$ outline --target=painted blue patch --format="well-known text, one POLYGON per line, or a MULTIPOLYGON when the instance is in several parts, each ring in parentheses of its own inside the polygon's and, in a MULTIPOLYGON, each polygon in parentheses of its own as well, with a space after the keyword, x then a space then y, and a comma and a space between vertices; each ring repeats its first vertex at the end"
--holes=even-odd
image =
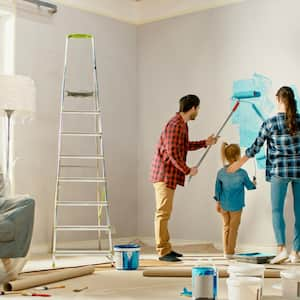
MULTIPOLYGON (((239 80, 233 82, 233 95, 241 95, 249 93, 249 91, 255 91, 254 97, 246 99, 241 99, 240 105, 232 119, 233 124, 237 124, 239 126, 240 146, 247 149, 254 141, 264 120, 269 117, 274 108, 274 104, 270 97, 269 93, 272 83, 270 79, 262 75, 255 73, 251 79, 239 80)), ((264 151, 263 149, 259 160, 256 158, 258 168, 261 169, 265 168, 265 160, 264 151)), ((237 102, 233 99, 231 106, 232 106, 237 102)))

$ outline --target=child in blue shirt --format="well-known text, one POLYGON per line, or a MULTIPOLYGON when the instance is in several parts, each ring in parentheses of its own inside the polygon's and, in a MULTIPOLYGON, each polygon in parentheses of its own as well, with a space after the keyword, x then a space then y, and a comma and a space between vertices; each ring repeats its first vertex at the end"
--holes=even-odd
POLYGON ((223 238, 224 256, 227 258, 231 258, 235 251, 238 230, 240 223, 243 208, 245 205, 245 187, 249 190, 256 189, 256 184, 255 180, 251 181, 247 173, 244 169, 239 169, 234 173, 227 173, 227 167, 241 158, 241 153, 239 145, 222 143, 221 154, 224 166, 217 174, 215 189, 216 210, 222 215, 223 223, 223 238))

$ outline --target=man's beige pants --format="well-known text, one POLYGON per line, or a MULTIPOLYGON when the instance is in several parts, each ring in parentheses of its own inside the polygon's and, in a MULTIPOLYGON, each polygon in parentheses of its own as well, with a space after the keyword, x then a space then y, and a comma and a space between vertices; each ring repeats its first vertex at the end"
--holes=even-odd
POLYGON ((224 253, 230 255, 234 254, 236 245, 238 230, 240 223, 242 213, 242 209, 241 211, 222 211, 223 225, 223 243, 224 253))
POLYGON ((155 223, 155 231, 156 249, 159 255, 159 256, 163 256, 169 253, 172 249, 171 245, 169 241, 170 238, 168 230, 168 221, 169 221, 173 205, 174 194, 175 190, 168 188, 164 182, 158 182, 154 184, 155 194, 156 200, 155 223))

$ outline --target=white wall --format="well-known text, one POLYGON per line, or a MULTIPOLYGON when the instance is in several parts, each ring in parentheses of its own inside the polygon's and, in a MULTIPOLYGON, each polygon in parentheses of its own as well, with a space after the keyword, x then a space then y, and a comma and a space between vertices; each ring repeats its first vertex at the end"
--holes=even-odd
MULTIPOLYGON (((38 13, 36 7, 25 9, 19 8, 16 23, 16 73, 28 75, 35 80, 37 88, 37 110, 34 120, 25 123, 17 122, 15 132, 15 154, 19 159, 16 164, 16 190, 20 193, 29 193, 34 196, 37 206, 33 242, 33 246, 46 245, 50 246, 54 201, 57 153, 57 141, 60 94, 64 57, 65 36, 70 33, 77 32, 94 34, 96 41, 96 47, 100 85, 100 91, 103 109, 104 144, 106 155, 109 195, 109 200, 111 204, 111 220, 116 230, 116 236, 130 236, 136 233, 136 222, 137 208, 136 204, 137 134, 136 75, 136 27, 131 25, 59 5, 57 14, 52 16, 42 13, 38 13)), ((85 79, 80 72, 77 79, 85 79)))
MULTIPOLYGON (((195 93, 201 97, 200 117, 190 124, 190 139, 204 138, 216 131, 229 112, 230 108, 229 101, 232 91, 233 80, 250 78, 254 72, 262 73, 273 80, 274 93, 280 85, 294 83, 300 88, 299 72, 300 64, 300 43, 299 39, 300 25, 298 19, 300 4, 299 0, 252 0, 235 5, 179 17, 138 27, 138 88, 139 136, 138 151, 138 228, 140 236, 153 236, 154 192, 148 180, 151 161, 162 127, 178 109, 178 99, 188 93, 195 93)), ((170 226, 171 237, 221 242, 221 221, 215 211, 213 198, 216 173, 221 166, 219 155, 219 145, 207 157, 199 170, 199 175, 193 179, 192 183, 184 188, 177 188, 174 209, 170 226)), ((259 172, 258 177, 258 190, 247 194, 247 206, 244 212, 239 239, 241 244, 268 246, 274 244, 271 215, 269 184, 264 181, 264 172, 259 172)), ((236 142, 238 137, 236 128, 229 124, 221 137, 230 142, 236 142)), ((286 211, 290 242, 293 219, 291 197, 289 197, 286 211)), ((198 152, 188 156, 189 165, 194 165, 202 153, 198 152)), ((253 169, 251 163, 247 166, 250 176, 253 169)))

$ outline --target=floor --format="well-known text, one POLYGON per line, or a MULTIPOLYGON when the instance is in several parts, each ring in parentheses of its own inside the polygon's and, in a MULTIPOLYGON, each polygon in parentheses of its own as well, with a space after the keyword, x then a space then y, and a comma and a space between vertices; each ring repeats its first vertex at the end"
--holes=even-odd
MULTIPOLYGON (((41 292, 51 294, 53 299, 120 299, 124 300, 129 299, 162 299, 166 300, 171 299, 186 299, 180 293, 184 287, 191 289, 192 282, 190 278, 173 278, 151 277, 143 277, 143 269, 149 269, 149 266, 145 266, 136 271, 118 271, 113 268, 97 268, 94 274, 68 280, 61 282, 47 285, 50 286, 65 285, 65 288, 46 291, 41 292), (80 292, 74 292, 73 289, 79 289, 87 287, 88 288, 80 292)), ((205 248, 205 253, 199 254, 199 250, 193 257, 189 252, 181 266, 190 267, 196 264, 200 260, 207 259, 204 257, 215 257, 216 261, 220 261, 221 253, 215 251, 215 248, 205 248)), ((57 259, 57 267, 78 266, 93 263, 100 263, 104 261, 97 258, 90 257, 82 258, 66 257, 57 259)), ((34 257, 27 262, 24 271, 27 272, 51 268, 52 263, 50 255, 41 257, 34 257)), ((279 283, 280 279, 265 279, 264 299, 274 300, 281 299, 280 294, 280 290, 272 288, 272 285, 279 283)), ((218 300, 228 299, 227 292, 226 279, 219 279, 219 287, 218 300)), ((141 257, 141 261, 155 259, 157 258, 153 253, 153 249, 145 247, 141 257)), ((25 297, 21 295, 6 295, 2 297, 14 299, 21 299, 25 297)), ((42 293, 34 289, 31 289, 27 291, 31 293, 37 292, 42 293)), ((193 248, 187 248, 191 252, 193 248)))

